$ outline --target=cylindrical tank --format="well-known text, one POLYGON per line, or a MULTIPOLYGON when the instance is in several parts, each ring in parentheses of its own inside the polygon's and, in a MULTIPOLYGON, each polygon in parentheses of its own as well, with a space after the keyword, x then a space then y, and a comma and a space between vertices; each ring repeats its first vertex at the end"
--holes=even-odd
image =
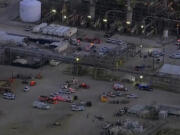
POLYGON ((41 16, 41 2, 37 0, 24 0, 20 2, 20 17, 23 22, 36 22, 40 20, 41 16))

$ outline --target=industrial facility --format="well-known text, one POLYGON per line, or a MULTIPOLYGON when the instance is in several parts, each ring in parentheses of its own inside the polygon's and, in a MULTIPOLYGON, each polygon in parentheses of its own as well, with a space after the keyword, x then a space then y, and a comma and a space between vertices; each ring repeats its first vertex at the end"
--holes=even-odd
POLYGON ((0 135, 83 135, 180 135, 180 21, 180 0, 0 0, 0 112, 0 135))

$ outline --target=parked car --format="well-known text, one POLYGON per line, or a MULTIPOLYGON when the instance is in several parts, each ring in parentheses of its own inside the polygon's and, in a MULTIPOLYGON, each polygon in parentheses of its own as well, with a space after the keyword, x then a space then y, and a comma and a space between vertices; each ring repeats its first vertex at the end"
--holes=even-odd
POLYGON ((127 91, 127 89, 123 84, 119 83, 114 83, 113 85, 113 89, 117 91, 127 91))
POLYGON ((107 31, 106 33, 105 31, 104 38, 109 38, 113 36, 114 35, 114 31, 107 31))
POLYGON ((57 66, 61 63, 58 61, 54 60, 50 60, 49 63, 51 66, 57 66))
POLYGON ((159 57, 164 55, 164 53, 160 51, 155 50, 151 52, 151 56, 155 58, 159 58, 159 57))
POLYGON ((109 97, 113 97, 111 98, 118 97, 125 96, 123 95, 125 94, 120 92, 122 91, 109 91, 111 92, 107 92, 106 95, 109 97))
POLYGON ((160 58, 156 58, 155 61, 157 63, 159 63, 163 60, 160 58))
POLYGON ((108 96, 113 98, 114 97, 116 97, 116 93, 115 93, 111 91, 107 93, 107 97, 108 96))
POLYGON ((16 97, 14 93, 8 92, 7 93, 3 93, 3 98, 6 99, 11 100, 15 100, 15 96, 16 97))
POLYGON ((103 48, 99 48, 99 55, 103 56, 104 55, 108 53, 109 53, 110 49, 106 47, 101 47, 103 48))
POLYGON ((29 86, 25 86, 24 88, 24 92, 28 92, 30 90, 29 86))
POLYGON ((141 71, 145 69, 145 66, 143 65, 139 65, 141 66, 135 66, 134 70, 135 68, 135 71, 141 71))
POLYGON ((33 103, 33 107, 36 108, 46 110, 50 109, 50 106, 46 103, 38 101, 34 101, 33 103))
POLYGON ((88 89, 90 86, 85 83, 81 83, 79 86, 79 88, 83 88, 88 89))
POLYGON ((169 57, 173 59, 180 59, 180 53, 176 53, 169 56, 169 57))
POLYGON ((46 102, 47 101, 49 97, 47 96, 39 96, 39 98, 38 99, 42 102, 46 102))
POLYGON ((116 112, 115 111, 114 116, 118 117, 121 116, 122 116, 127 113, 128 109, 128 107, 124 107, 122 108, 116 112))
POLYGON ((82 105, 80 105, 72 104, 71 107, 72 111, 84 111, 85 109, 86 108, 82 105))
POLYGON ((38 100, 39 98, 39 101, 48 103, 53 104, 57 104, 57 99, 54 97, 43 96, 39 96, 38 100))
POLYGON ((75 93, 77 91, 73 88, 68 88, 68 89, 71 93, 75 93))
POLYGON ((138 87, 139 90, 152 91, 154 89, 149 85, 144 83, 140 83, 138 84, 137 82, 136 87, 138 87))
POLYGON ((139 97, 135 94, 129 94, 125 97, 130 98, 137 98, 139 97))
POLYGON ((65 102, 72 102, 73 100, 71 96, 67 95, 57 95, 53 97, 51 97, 55 100, 65 102))
POLYGON ((71 93, 72 92, 67 89, 63 89, 65 90, 60 90, 59 89, 58 94, 63 94, 70 95, 71 93))
POLYGON ((124 96, 124 93, 119 92, 121 91, 116 91, 115 94, 116 96, 120 97, 124 96))

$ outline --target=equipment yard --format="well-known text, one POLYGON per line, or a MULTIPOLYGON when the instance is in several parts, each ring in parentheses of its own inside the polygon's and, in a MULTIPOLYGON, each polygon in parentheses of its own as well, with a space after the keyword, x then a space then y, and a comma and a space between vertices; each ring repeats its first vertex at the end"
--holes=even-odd
MULTIPOLYGON (((1 78, 10 78, 12 71, 14 74, 20 73, 26 75, 26 73, 31 73, 33 76, 40 72, 44 77, 40 80, 36 80, 38 85, 30 87, 31 89, 28 93, 23 92, 25 85, 20 82, 22 80, 16 79, 12 86, 13 90, 15 90, 16 95, 16 99, 14 101, 10 101, 0 98, 1 113, 0 116, 1 122, 0 124, 1 134, 8 135, 20 135, 18 134, 31 135, 33 134, 38 135, 42 135, 40 134, 48 135, 53 133, 54 135, 63 134, 69 135, 74 134, 78 135, 83 134, 89 135, 87 134, 99 135, 103 128, 102 128, 106 121, 111 122, 115 122, 119 120, 127 118, 130 119, 136 119, 132 116, 127 114, 117 117, 113 116, 115 112, 124 107, 124 106, 129 107, 136 104, 168 104, 179 105, 180 100, 178 94, 155 89, 151 92, 145 91, 140 91, 136 89, 130 84, 125 84, 129 91, 125 92, 122 91, 122 93, 133 93, 138 95, 140 97, 137 99, 128 99, 124 97, 109 98, 109 100, 127 100, 131 103, 127 104, 110 104, 109 102, 105 103, 100 102, 100 95, 105 92, 112 90, 113 82, 96 81, 91 78, 87 76, 75 78, 85 82, 86 82, 90 85, 90 89, 79 89, 73 95, 78 95, 78 101, 92 101, 92 107, 86 107, 85 111, 79 112, 71 112, 71 103, 67 103, 59 102, 58 104, 52 105, 50 110, 40 110, 34 109, 32 105, 33 101, 37 100, 39 95, 48 95, 54 91, 59 90, 64 81, 72 79, 72 76, 66 75, 61 72, 68 66, 62 63, 60 66, 54 67, 46 66, 40 69, 35 70, 31 69, 14 67, 6 66, 0 66, 1 74, 1 78), (103 120, 99 120, 94 116, 99 116, 103 117, 103 120), (53 125, 56 123, 61 123, 58 125, 53 125)), ((180 118, 171 116, 167 120, 166 126, 168 125, 174 128, 178 127, 180 118)), ((147 123, 151 123, 155 124, 160 122, 159 121, 143 120, 147 123)))

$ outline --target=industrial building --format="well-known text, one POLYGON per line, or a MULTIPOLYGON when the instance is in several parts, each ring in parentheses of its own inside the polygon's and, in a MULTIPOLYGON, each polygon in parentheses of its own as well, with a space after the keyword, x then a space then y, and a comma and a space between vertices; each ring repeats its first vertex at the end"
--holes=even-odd
MULTIPOLYGON (((107 1, 101 0, 88 0, 76 1, 76 5, 73 0, 69 1, 58 1, 54 1, 50 2, 52 6, 47 5, 50 8, 44 8, 46 11, 44 18, 49 20, 54 21, 58 18, 58 21, 63 22, 68 25, 87 27, 102 29, 103 28, 104 30, 107 26, 107 29, 115 29, 120 32, 126 32, 130 33, 134 35, 139 34, 143 34, 148 37, 156 34, 162 34, 162 31, 168 29, 170 33, 175 34, 179 34, 179 21, 178 21, 180 17, 179 13, 180 5, 178 1, 172 0, 167 0, 163 1, 157 0, 145 0, 147 1, 139 0, 105 0, 107 1), (57 11, 57 14, 49 14, 53 9, 57 11)), ((46 0, 41 2, 45 4, 49 4, 46 0)))

